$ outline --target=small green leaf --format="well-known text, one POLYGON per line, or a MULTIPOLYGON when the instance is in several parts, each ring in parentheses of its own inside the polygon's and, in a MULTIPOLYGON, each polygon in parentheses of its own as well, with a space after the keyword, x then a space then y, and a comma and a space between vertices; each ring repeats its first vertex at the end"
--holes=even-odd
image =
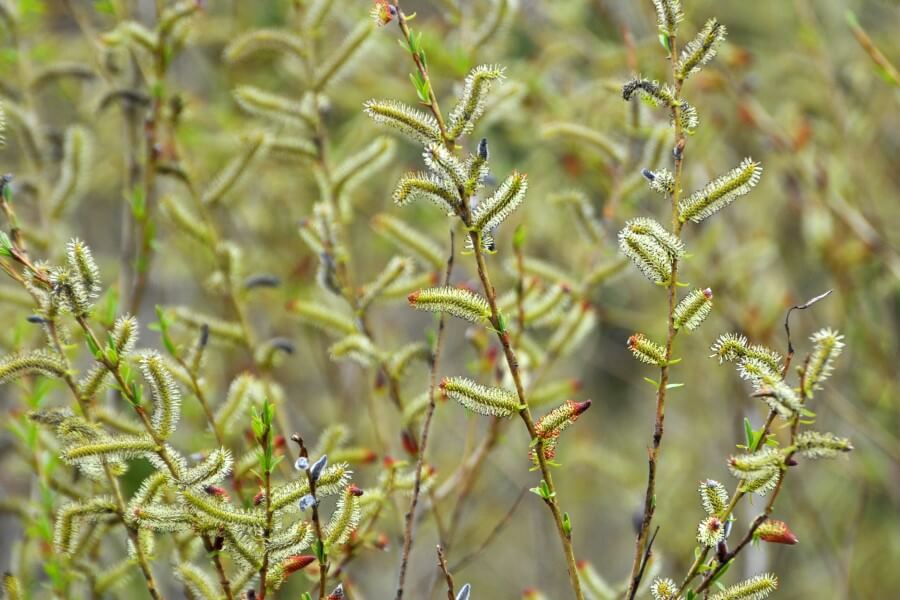
POLYGON ((539 496, 546 501, 548 501, 555 496, 555 493, 551 492, 548 485, 545 480, 541 480, 540 487, 531 488, 531 491, 539 496))
POLYGON ((664 33, 660 33, 658 37, 659 41, 661 45, 667 52, 671 51, 669 36, 664 33))
POLYGON ((685 383, 669 383, 671 384, 667 384, 666 389, 675 389, 679 388, 684 387, 685 383))
POLYGON ((142 188, 140 187, 135 187, 131 195, 130 203, 132 214, 137 221, 143 221, 146 215, 146 198, 142 188))
POLYGON ((526 230, 525 225, 521 224, 516 227, 513 238, 513 245, 516 250, 522 250, 524 246, 526 237, 526 230))
POLYGON ((320 540, 316 540, 314 547, 314 553, 320 564, 324 564, 326 561, 327 555, 326 555, 324 543, 320 540))
POLYGON ((748 448, 752 448, 753 436, 754 432, 751 423, 749 419, 745 417, 744 420, 744 427, 746 447, 748 448))
POLYGON ((0 256, 12 257, 12 243, 8 235, 4 232, 0 231, 0 256))
POLYGON ((157 305, 155 308, 158 319, 158 323, 157 327, 160 332, 162 341, 167 351, 172 357, 177 357, 177 352, 176 347, 169 334, 169 324, 165 312, 161 306, 157 305))
POLYGON ((131 386, 131 395, 132 403, 136 406, 140 406, 142 403, 142 388, 136 382, 132 382, 130 388, 131 386))
POLYGON ((733 559, 732 559, 722 567, 720 571, 712 578, 711 583, 718 583, 718 580, 726 573, 733 563, 733 559))
POLYGON ((652 385, 655 389, 659 390, 659 383, 653 379, 648 377, 643 377, 644 381, 645 381, 652 385))
POLYGON ((105 350, 106 359, 109 363, 114 364, 118 363, 118 354, 114 346, 108 346, 105 350))
POLYGON ((564 532, 567 537, 571 537, 572 526, 569 514, 566 511, 563 515, 562 523, 564 532))
POLYGON ((102 356, 101 350, 97 344, 93 336, 87 336, 86 341, 90 350, 92 354, 96 359, 100 359, 102 356))

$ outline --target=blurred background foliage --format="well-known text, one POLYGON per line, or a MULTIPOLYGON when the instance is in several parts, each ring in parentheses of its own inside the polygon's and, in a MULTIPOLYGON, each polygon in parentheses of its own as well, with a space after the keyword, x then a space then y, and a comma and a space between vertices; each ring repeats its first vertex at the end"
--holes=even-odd
MULTIPOLYGON (((791 548, 766 545, 750 549, 728 577, 774 570, 781 579, 780 598, 885 598, 900 595, 900 451, 897 371, 900 310, 900 89, 883 76, 854 38, 845 13, 850 10, 886 56, 900 63, 900 8, 894 0, 757 0, 753 2, 686 0, 685 32, 693 32, 711 15, 727 25, 730 34, 719 58, 688 84, 685 94, 701 113, 701 127, 688 144, 686 186, 694 189, 751 155, 765 166, 757 191, 702 226, 689 228, 683 280, 715 290, 715 312, 700 330, 678 340, 674 380, 686 384, 671 395, 659 476, 655 561, 663 573, 678 578, 691 562, 700 510, 697 482, 710 477, 734 485, 724 460, 741 440, 744 417, 759 425, 766 412, 732 370, 706 357, 719 332, 743 331, 753 340, 783 350, 785 309, 831 288, 832 297, 793 318, 799 354, 809 333, 827 324, 844 332, 848 348, 833 379, 815 407, 819 429, 851 437, 857 449, 848 460, 803 465, 791 473, 774 515, 789 522, 801 543, 791 548)), ((627 218, 649 213, 664 221, 669 209, 640 182, 640 168, 666 164, 672 138, 662 115, 621 99, 621 84, 633 74, 664 80, 668 69, 649 0, 518 1, 500 26, 486 31, 495 0, 406 0, 423 39, 439 98, 450 98, 471 66, 497 62, 509 68, 477 133, 490 139, 494 177, 515 168, 529 174, 529 197, 512 221, 526 224, 526 254, 559 266, 576 281, 592 267, 616 260, 615 233, 627 218), (550 200, 553 193, 568 188, 584 190, 603 224, 599 242, 581 236, 573 213, 550 200)), ((122 247, 129 151, 141 139, 117 107, 97 108, 111 87, 135 78, 137 58, 104 50, 95 36, 114 27, 116 13, 152 24, 156 3, 136 0, 7 1, 20 15, 17 35, 0 23, 0 96, 7 104, 7 146, 0 151, 1 171, 14 174, 15 205, 34 256, 58 259, 72 235, 89 242, 110 285, 133 257, 122 247), (64 130, 81 123, 91 141, 86 184, 79 201, 55 216, 39 200, 59 177, 64 130), (41 74, 63 61, 84 67, 79 78, 41 79, 41 74), (38 140, 28 140, 10 108, 13 103, 29 111, 38 140), (40 165, 28 157, 31 142, 48 149, 40 165)), ((636 330, 658 338, 664 334, 665 297, 629 267, 588 292, 600 324, 578 351, 555 366, 549 380, 578 379, 577 399, 593 398, 593 407, 562 441, 556 478, 563 506, 572 515, 577 558, 589 560, 613 583, 626 578, 633 552, 633 516, 639 511, 646 480, 646 449, 653 422, 653 371, 630 358, 624 342, 636 330)), ((249 317, 260 339, 289 337, 298 349, 273 371, 286 394, 282 409, 291 426, 313 439, 330 423, 346 423, 359 445, 403 457, 397 414, 383 391, 374 390, 375 416, 365 410, 373 376, 354 365, 329 362, 327 338, 290 316, 289 302, 322 296, 314 279, 318 259, 296 235, 319 193, 310 164, 268 157, 214 215, 224 236, 243 248, 244 274, 274 273, 284 285, 248 296, 249 317), (387 447, 379 449, 373 425, 384 433, 387 447)), ((237 107, 230 90, 245 83, 298 99, 304 89, 302 68, 284 57, 263 52, 229 66, 221 57, 226 44, 253 27, 296 27, 289 0, 211 0, 191 25, 186 47, 173 59, 166 87, 183 105, 176 137, 182 166, 202 188, 262 125, 237 107)), ((512 598, 535 586, 552 598, 567 597, 565 569, 544 508, 528 493, 500 533, 490 534, 525 488, 536 483, 525 456, 526 437, 511 427, 487 460, 461 516, 450 555, 451 567, 490 538, 491 544, 454 573, 458 582, 472 582, 475 598, 512 598)), ((416 100, 394 25, 379 30, 320 98, 333 156, 346 157, 382 134, 360 111, 370 97, 416 100)), ((369 227, 372 216, 387 211, 447 246, 447 221, 430 207, 395 208, 390 198, 400 173, 421 167, 416 146, 399 139, 395 157, 346 195, 356 281, 371 281, 391 255, 392 247, 369 227)), ((214 258, 158 211, 156 250, 140 323, 154 322, 153 305, 184 306, 229 319, 231 309, 216 291, 214 258)), ((448 403, 439 405, 430 452, 440 482, 485 434, 489 424, 448 403)), ((402 510, 381 522, 391 542, 387 552, 367 554, 349 571, 360 599, 392 595, 398 565, 402 510)), ((370 320, 379 343, 391 348, 422 339, 435 322, 397 300, 375 307, 370 320)), ((7 352, 38 337, 18 292, 8 280, 0 285, 3 321, 0 345, 7 352)), ((368 1, 337 0, 318 31, 317 49, 326 57, 353 27, 368 18, 368 1)), ((436 527, 427 512, 417 536, 408 584, 414 598, 426 597, 435 572, 436 527)), ((11 433, 0 433, 0 487, 5 504, 34 494, 30 470, 16 458, 11 433)), ((243 348, 216 344, 204 377, 219 398, 232 378, 253 363, 243 348)), ((461 321, 450 321, 441 374, 457 374, 479 364, 461 321)), ((187 451, 210 446, 198 406, 185 401, 186 418, 174 442, 187 451)), ((505 229, 491 262, 500 291, 511 289, 512 227, 505 229)), ((4 513, 0 567, 9 568, 27 534, 4 513)), ((23 411, 21 390, 7 386, 0 391, 2 411, 16 419, 23 411)), ((159 193, 177 198, 186 192, 175 178, 160 178, 159 193)), ((468 260, 458 260, 454 281, 478 283, 468 260)), ((358 484, 375 482, 379 462, 357 468, 358 484)), ((408 385, 410 395, 425 390, 428 374, 423 368, 408 385)), ((142 345, 159 346, 158 334, 143 328, 142 345)), ((760 506, 740 508, 739 522, 749 522, 760 506)))

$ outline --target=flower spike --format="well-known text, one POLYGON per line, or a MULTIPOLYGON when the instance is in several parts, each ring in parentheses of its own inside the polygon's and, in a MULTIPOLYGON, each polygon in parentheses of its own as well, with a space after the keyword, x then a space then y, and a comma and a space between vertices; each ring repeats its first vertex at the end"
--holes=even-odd
POLYGON ((478 324, 488 321, 491 317, 491 312, 487 301, 481 296, 465 289, 448 286, 428 288, 411 293, 408 297, 409 304, 418 309, 434 312, 445 312, 462 319, 478 324))
POLYGON ((810 339, 814 344, 814 349, 804 376, 804 392, 807 397, 811 397, 814 391, 821 387, 821 383, 829 377, 833 370, 833 362, 841 353, 844 347, 843 336, 827 327, 815 333, 810 339))
POLYGON ((723 513, 728 505, 729 497, 725 486, 717 481, 711 480, 702 481, 699 487, 699 491, 704 510, 710 515, 718 515, 723 513))
POLYGON ((716 55, 718 47, 725 38, 727 32, 725 26, 712 17, 705 25, 695 38, 688 43, 682 51, 676 67, 676 77, 683 80, 689 76, 696 73, 716 55))
POLYGON ((459 101, 450 114, 447 134, 449 139, 454 140, 460 136, 471 133, 477 121, 484 113, 487 95, 490 89, 492 82, 503 79, 505 68, 495 65, 481 65, 474 68, 466 78, 463 92, 459 101))
POLYGON ((385 101, 372 99, 364 103, 364 112, 377 123, 385 124, 393 127, 415 140, 425 143, 442 142, 442 138, 437 120, 433 116, 412 108, 401 102, 390 100, 385 101))
POLYGON ((474 211, 472 227, 483 234, 490 232, 500 225, 523 201, 528 188, 527 175, 514 171, 503 183, 492 196, 480 204, 474 211))
POLYGON ((661 345, 653 342, 640 333, 636 333, 628 338, 627 347, 638 360, 647 364, 656 365, 662 365, 666 363, 665 352, 665 348, 661 345))
POLYGON ((738 198, 749 193, 758 183, 762 170, 760 163, 754 161, 750 158, 746 158, 737 168, 707 184, 704 188, 695 192, 690 197, 680 200, 678 208, 679 219, 682 223, 688 220, 698 223, 724 208, 738 198))
POLYGON ((444 396, 455 400, 472 411, 486 416, 507 417, 518 411, 520 406, 516 393, 504 388, 488 387, 474 382, 466 378, 460 377, 449 377, 443 379, 440 384, 440 388, 444 396))
POLYGON ((778 579, 773 575, 767 573, 762 575, 758 575, 741 583, 731 586, 722 591, 710 596, 710 600, 762 600, 778 587, 778 579))
POLYGON ((674 325, 675 329, 687 328, 689 330, 695 330, 706 318, 711 311, 713 294, 711 288, 707 288, 702 290, 694 290, 679 302, 674 311, 674 325))
POLYGON ((660 31, 668 35, 675 35, 677 31, 677 26, 684 18, 680 0, 653 0, 657 12, 658 26, 660 31))

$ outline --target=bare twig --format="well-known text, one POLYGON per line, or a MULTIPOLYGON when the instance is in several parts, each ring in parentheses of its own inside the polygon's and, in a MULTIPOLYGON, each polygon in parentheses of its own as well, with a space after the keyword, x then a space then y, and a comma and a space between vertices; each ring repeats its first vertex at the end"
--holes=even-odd
MULTIPOLYGON (((678 260, 673 258, 671 279, 668 288, 667 338, 665 348, 665 363, 661 366, 659 386, 657 390, 655 423, 651 446, 648 450, 648 477, 644 501, 643 514, 637 535, 629 585, 626 594, 627 600, 633 600, 640 584, 643 573, 641 566, 656 505, 655 483, 657 467, 662 439, 664 434, 665 408, 669 378, 669 366, 672 359, 673 344, 677 331, 674 322, 674 315, 677 298, 677 290, 678 260)), ((686 139, 679 114, 681 109, 678 100, 680 96, 683 80, 676 75, 677 38, 674 34, 669 37, 675 104, 672 108, 672 120, 675 125, 674 166, 675 170, 673 191, 671 195, 672 225, 674 236, 680 237, 682 227, 678 207, 682 185, 683 162, 686 139)))
POLYGON ((834 291, 830 289, 825 292, 809 300, 804 304, 792 306, 786 313, 784 324, 787 340, 787 347, 788 349, 782 376, 783 378, 786 374, 794 354, 794 348, 792 343, 790 327, 789 323, 791 315, 794 310, 805 310, 821 300, 829 296, 834 291))
POLYGON ((453 578, 449 569, 448 568, 446 560, 442 546, 438 545, 437 548, 438 561, 439 567, 445 578, 447 586, 447 596, 448 600, 455 600, 455 591, 453 578))
MULTIPOLYGON (((436 406, 436 399, 437 373, 444 335, 446 315, 442 313, 439 319, 438 330, 431 361, 429 389, 429 402, 421 432, 413 493, 408 510, 405 516, 404 539, 396 596, 397 600, 402 599, 409 559, 412 547, 415 522, 415 514, 421 490, 422 473, 432 421, 436 406)), ((455 248, 455 239, 454 232, 451 228, 450 235, 449 254, 445 274, 444 285, 449 285, 453 269, 455 248)))

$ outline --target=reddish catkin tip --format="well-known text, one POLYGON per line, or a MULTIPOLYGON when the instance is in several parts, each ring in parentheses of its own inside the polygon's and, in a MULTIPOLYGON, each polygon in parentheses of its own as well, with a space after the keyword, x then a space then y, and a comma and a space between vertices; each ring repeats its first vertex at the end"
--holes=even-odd
POLYGON ((570 387, 573 392, 578 392, 582 390, 583 388, 583 384, 582 380, 578 379, 574 379, 570 381, 570 387))
POLYGON ((261 505, 265 498, 265 491, 261 490, 254 496, 253 501, 254 506, 258 506, 261 505))
POLYGON ((788 525, 783 521, 775 519, 768 519, 761 524, 757 529, 755 533, 757 538, 765 542, 789 545, 796 545, 799 541, 795 534, 791 531, 788 525))
POLYGON ((276 450, 283 450, 286 445, 286 441, 284 435, 277 435, 274 439, 273 443, 276 450))
POLYGON ((393 468, 396 464, 396 459, 391 456, 387 455, 386 455, 383 460, 383 465, 384 467, 389 469, 393 468))
POLYGON ((411 293, 407 296, 408 303, 411 305, 415 305, 417 302, 418 298, 420 294, 420 291, 416 291, 411 293))
POLYGON ((377 453, 372 450, 366 450, 365 454, 361 460, 362 463, 367 464, 374 463, 377 458, 377 453))
POLYGON ((383 532, 379 532, 375 539, 373 543, 375 547, 381 550, 387 550, 389 547, 389 539, 387 535, 383 532))
POLYGON ((589 399, 582 402, 573 402, 573 415, 572 420, 576 419, 590 408, 592 404, 592 400, 589 399))
POLYGON ((219 486, 213 485, 207 485, 203 490, 208 494, 220 498, 229 498, 227 491, 223 488, 219 486))
POLYGON ((404 430, 401 435, 402 446, 407 453, 414 456, 418 454, 419 448, 417 441, 409 431, 404 430))
POLYGON ((290 574, 305 568, 316 561, 316 557, 312 555, 295 555, 297 556, 292 556, 286 559, 283 564, 285 574, 290 574))
POLYGON ((490 346, 487 350, 485 354, 486 360, 492 365, 497 359, 499 355, 499 347, 495 346, 490 346))
POLYGON ((583 559, 582 560, 578 560, 576 563, 576 567, 578 570, 582 570, 588 566, 588 561, 583 559))
POLYGON ((704 297, 711 300, 713 297, 713 292, 711 288, 707 288, 703 290, 703 293, 704 297))
POLYGON ((356 485, 355 484, 351 484, 348 490, 351 495, 355 497, 360 497, 364 495, 364 491, 356 485))

